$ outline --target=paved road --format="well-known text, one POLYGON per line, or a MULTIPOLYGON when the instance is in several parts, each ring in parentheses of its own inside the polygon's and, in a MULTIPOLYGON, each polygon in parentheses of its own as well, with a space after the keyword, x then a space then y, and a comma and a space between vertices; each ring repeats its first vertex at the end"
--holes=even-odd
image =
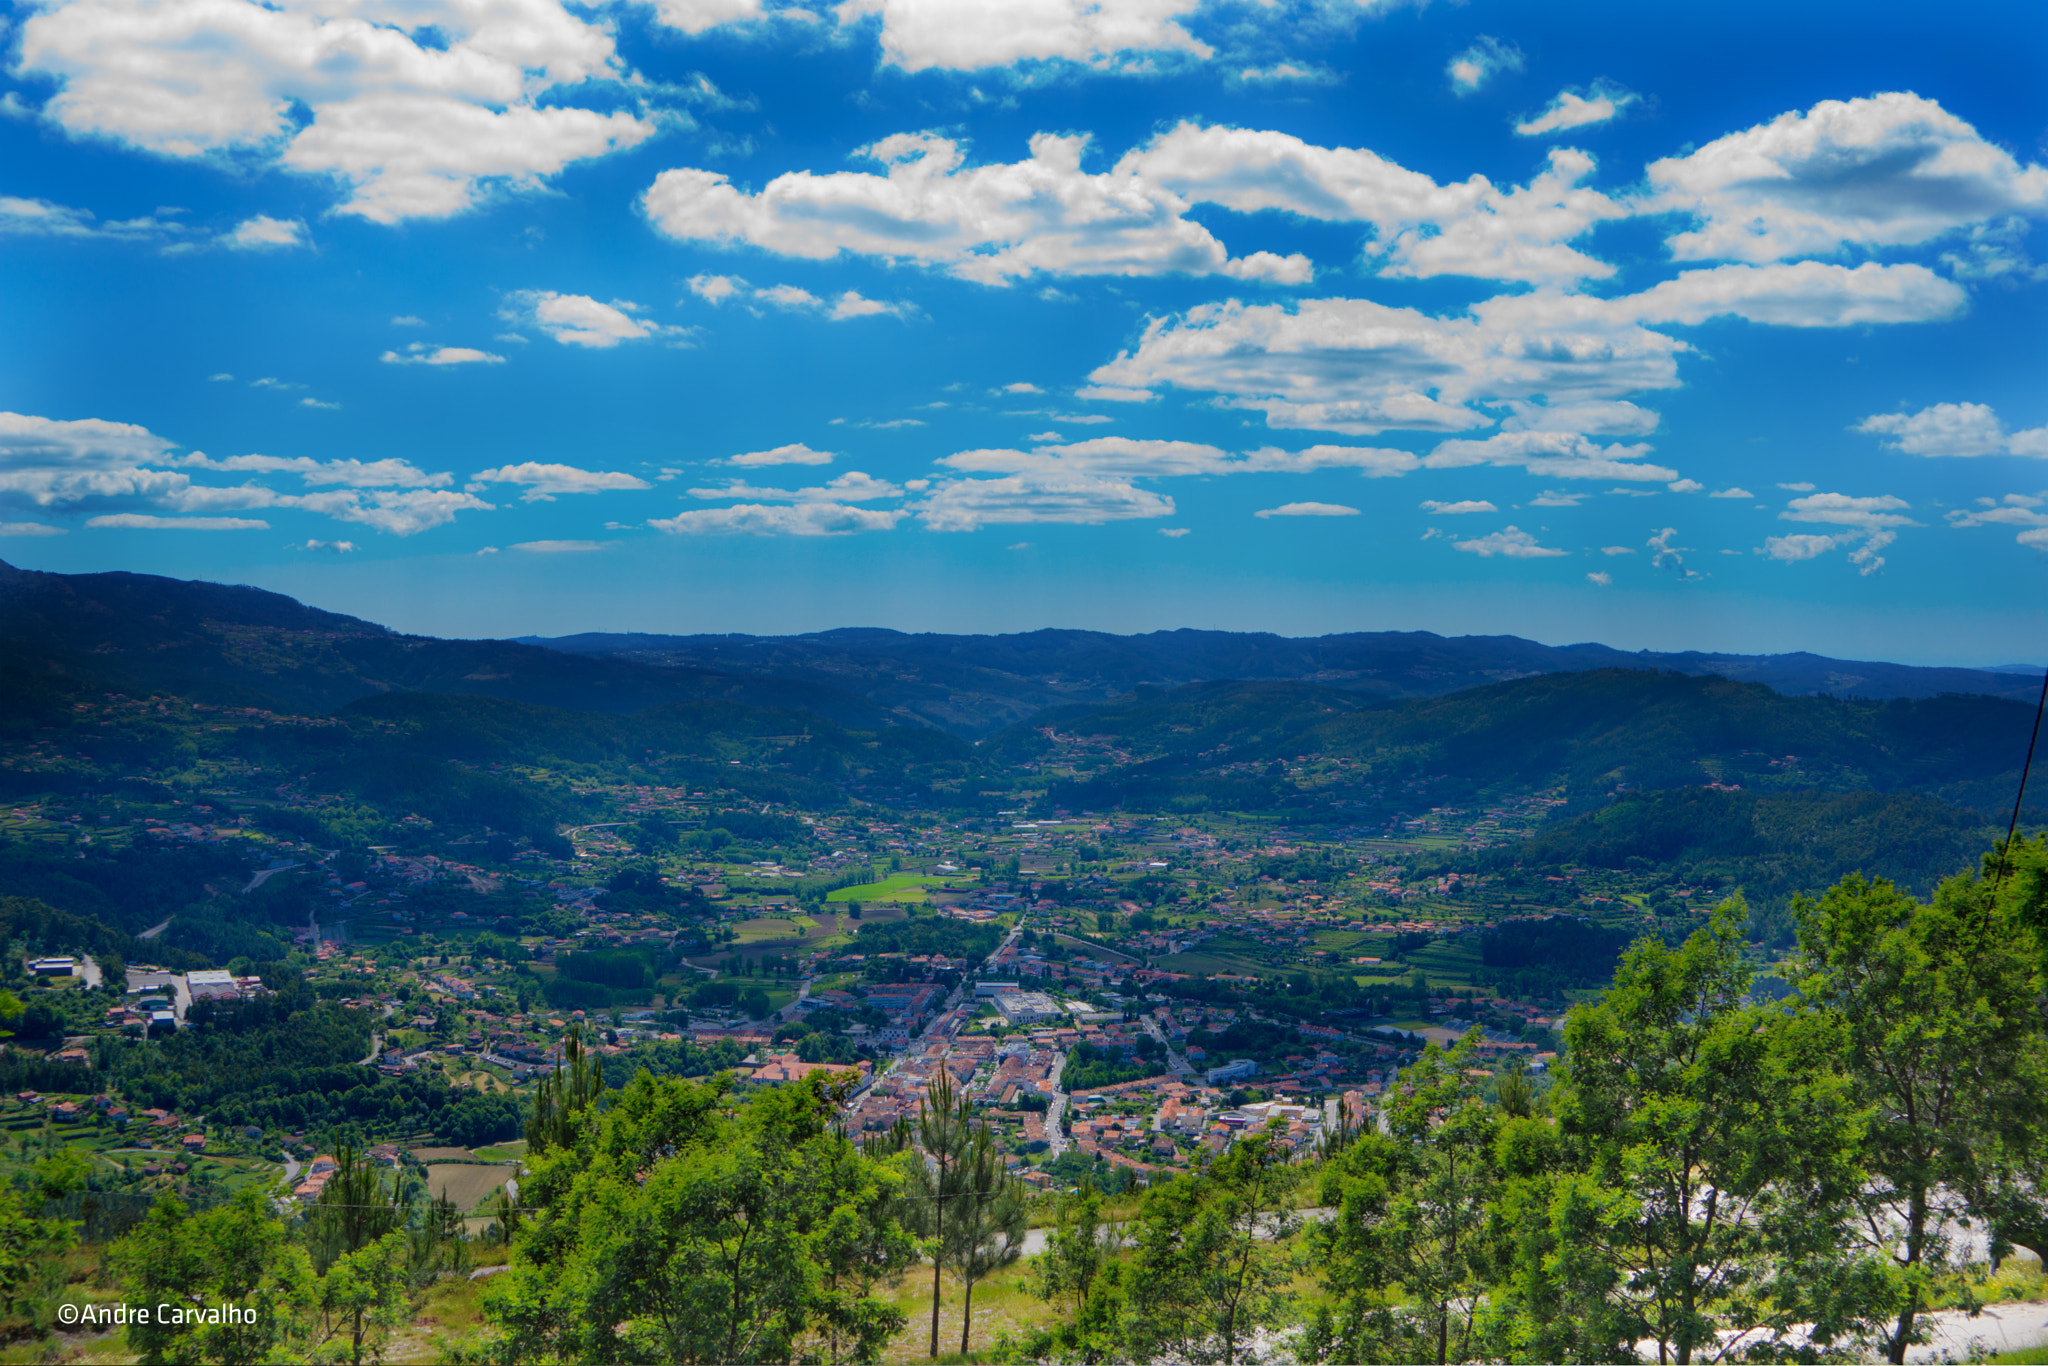
POLYGON ((1050 1079, 1053 1093, 1046 1113, 1044 1128, 1048 1143, 1048 1155, 1056 1159, 1066 1152, 1070 1143, 1063 1130, 1062 1122, 1070 1097, 1062 1087, 1063 1070, 1068 1055, 1063 1052, 1057 1056, 1050 1079))
POLYGON ((372 1033, 370 1052, 364 1059, 360 1060, 358 1065, 373 1065, 379 1057, 384 1038, 382 1034, 372 1033))
POLYGON ((276 874, 303 866, 297 863, 287 863, 280 866, 270 867, 255 872, 242 890, 245 895, 256 890, 276 874))
POLYGON ((1195 1069, 1181 1053, 1173 1047, 1156 1019, 1149 1014, 1141 1017, 1141 1023, 1146 1032, 1165 1048, 1172 1072, 1178 1077, 1192 1077, 1195 1073, 1195 1069))

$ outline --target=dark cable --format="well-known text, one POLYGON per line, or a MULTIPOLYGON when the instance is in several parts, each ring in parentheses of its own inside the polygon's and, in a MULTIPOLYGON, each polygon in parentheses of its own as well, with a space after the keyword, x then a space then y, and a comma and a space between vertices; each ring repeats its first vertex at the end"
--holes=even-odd
POLYGON ((2044 709, 2048 711, 2048 668, 2044 668, 2043 683, 2027 754, 2014 804, 2007 840, 2001 854, 2000 869, 1992 887, 1995 894, 2011 866, 2011 850, 2016 834, 2029 774, 2041 730, 2044 709))

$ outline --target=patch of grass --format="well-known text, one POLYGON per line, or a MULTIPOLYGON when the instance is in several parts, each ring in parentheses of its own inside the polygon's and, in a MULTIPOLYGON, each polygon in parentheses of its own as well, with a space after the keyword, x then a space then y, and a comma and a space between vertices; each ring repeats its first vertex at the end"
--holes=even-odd
POLYGON ((897 873, 878 882, 840 889, 827 895, 827 901, 849 901, 864 902, 878 900, 905 901, 921 901, 926 899, 925 883, 944 879, 922 874, 897 873))

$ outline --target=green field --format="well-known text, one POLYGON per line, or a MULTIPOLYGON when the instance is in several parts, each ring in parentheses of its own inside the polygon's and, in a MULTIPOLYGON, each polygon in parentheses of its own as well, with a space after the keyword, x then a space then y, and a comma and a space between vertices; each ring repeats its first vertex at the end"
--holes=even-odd
POLYGON ((1433 984, 1472 985, 1471 974, 1482 963, 1477 942, 1438 940, 1404 955, 1404 963, 1411 968, 1419 968, 1425 971, 1433 984))
POLYGON ((879 882, 840 889, 829 894, 826 900, 862 902, 881 900, 904 901, 921 901, 925 899, 924 883, 946 879, 921 874, 897 873, 879 882))

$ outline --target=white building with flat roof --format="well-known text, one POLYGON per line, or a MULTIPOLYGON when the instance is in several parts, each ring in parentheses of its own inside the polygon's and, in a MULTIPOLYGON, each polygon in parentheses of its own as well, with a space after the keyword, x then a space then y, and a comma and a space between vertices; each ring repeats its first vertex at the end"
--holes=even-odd
POLYGON ((1065 1012, 1050 996, 1042 992, 1009 991, 994 996, 995 1007, 1008 1023, 1015 1025, 1032 1025, 1044 1020, 1065 1018, 1065 1012))

